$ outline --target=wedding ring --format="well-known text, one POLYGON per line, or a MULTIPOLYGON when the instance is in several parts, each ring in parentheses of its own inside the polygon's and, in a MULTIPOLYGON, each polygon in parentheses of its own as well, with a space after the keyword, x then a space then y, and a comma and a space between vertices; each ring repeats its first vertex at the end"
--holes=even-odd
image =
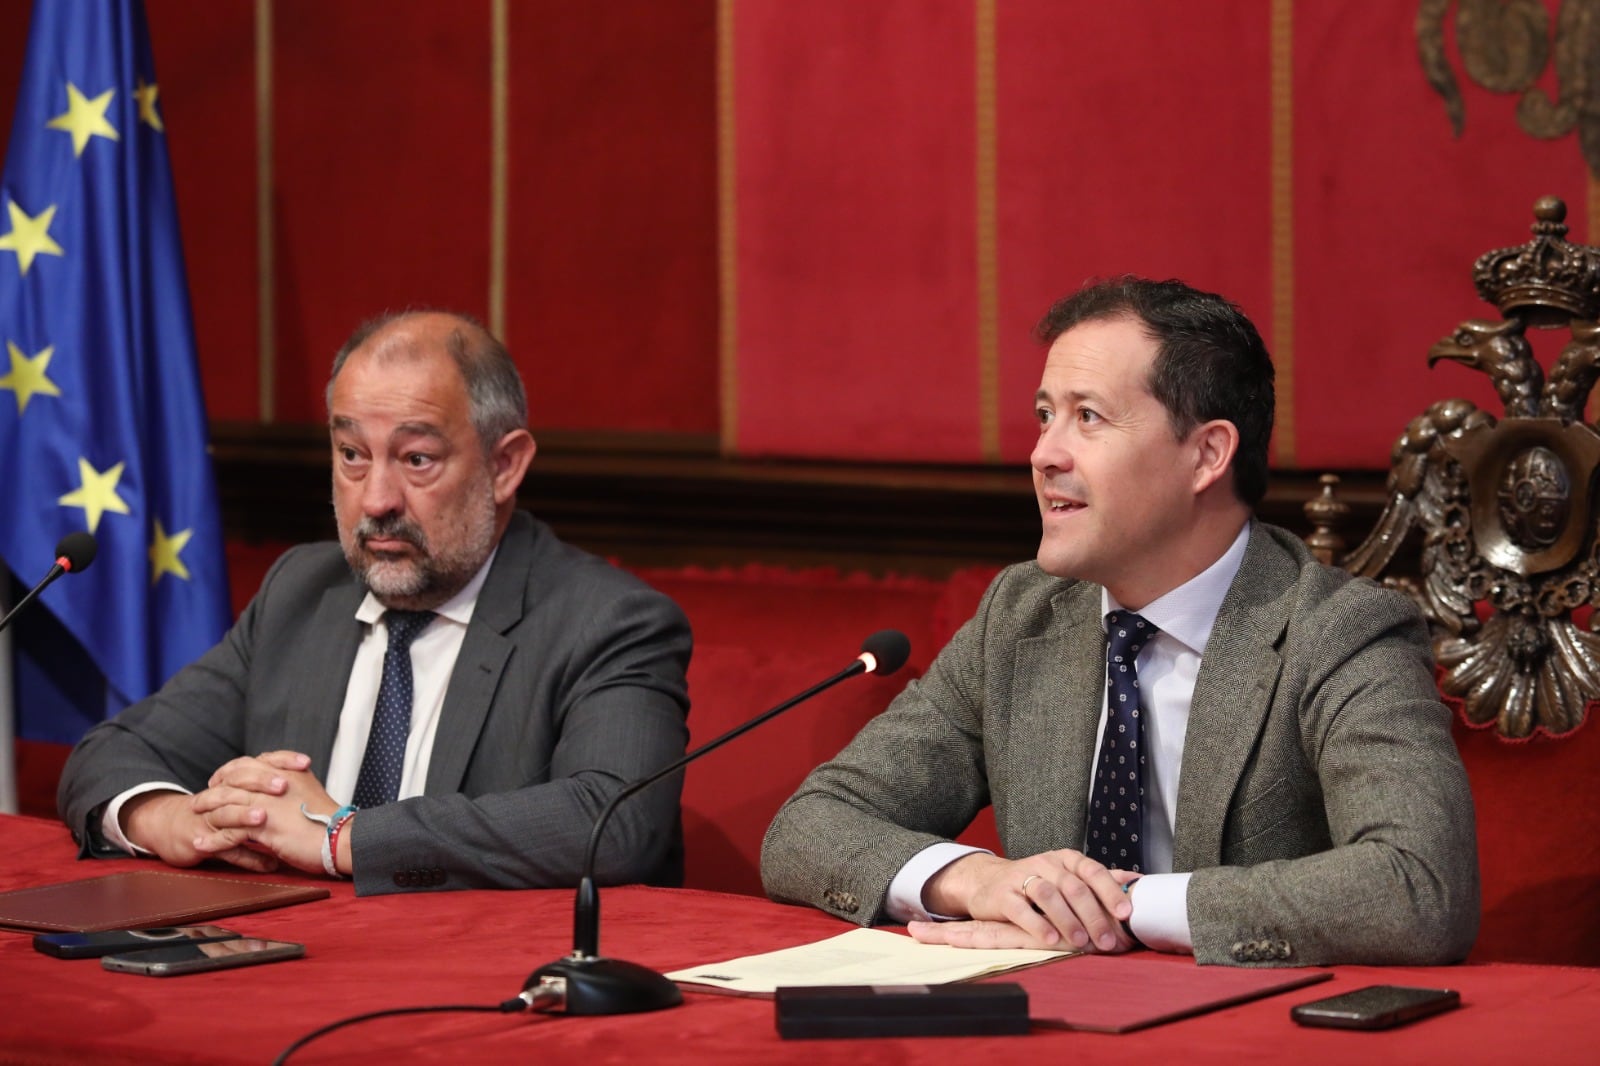
POLYGON ((1020 890, 1024 897, 1027 898, 1027 890, 1029 885, 1033 880, 1038 879, 1041 875, 1035 874, 1031 874, 1022 882, 1020 890))

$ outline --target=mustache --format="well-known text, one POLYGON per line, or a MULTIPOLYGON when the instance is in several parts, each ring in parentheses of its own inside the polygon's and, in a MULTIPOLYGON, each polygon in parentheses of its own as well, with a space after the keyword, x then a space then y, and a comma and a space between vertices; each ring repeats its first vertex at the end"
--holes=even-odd
POLYGON ((353 532, 358 543, 365 547, 367 540, 373 537, 403 541, 422 550, 427 550, 427 538, 420 526, 397 515, 391 514, 375 518, 366 516, 358 523, 353 532))

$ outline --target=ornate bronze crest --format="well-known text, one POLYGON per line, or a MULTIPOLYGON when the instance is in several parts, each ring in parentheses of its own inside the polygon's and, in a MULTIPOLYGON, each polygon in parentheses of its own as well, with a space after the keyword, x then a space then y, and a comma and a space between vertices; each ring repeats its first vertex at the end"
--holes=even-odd
POLYGON ((1495 725, 1505 737, 1526 737, 1539 728, 1558 735, 1581 725, 1587 704, 1600 697, 1600 613, 1591 613, 1586 628, 1573 621, 1573 611, 1600 604, 1600 551, 1593 483, 1600 464, 1600 432, 1584 421, 1585 407, 1600 370, 1600 249, 1568 243, 1564 202, 1547 196, 1534 205, 1533 239, 1525 245, 1485 253, 1473 267, 1478 292, 1502 311, 1502 321, 1469 320, 1431 347, 1428 362, 1455 361, 1489 375, 1504 408, 1501 419, 1460 398, 1435 403, 1410 423, 1393 449, 1387 504, 1366 541, 1339 561, 1357 575, 1378 577, 1412 528, 1423 531, 1421 584, 1391 580, 1417 597, 1433 628, 1436 658, 1444 669, 1443 691, 1461 698, 1469 722, 1495 725), (1572 337, 1546 378, 1525 335, 1528 328, 1565 328, 1572 337))

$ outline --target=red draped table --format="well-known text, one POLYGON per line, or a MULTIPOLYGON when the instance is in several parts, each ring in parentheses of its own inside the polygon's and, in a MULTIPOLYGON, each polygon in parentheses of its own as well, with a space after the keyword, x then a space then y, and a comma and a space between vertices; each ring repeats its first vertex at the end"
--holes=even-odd
MULTIPOLYGON (((1338 967, 1328 982, 1123 1036, 1038 1029, 1023 1037, 782 1041, 775 1032, 771 1001, 691 993, 682 1007, 653 1014, 611 1018, 478 1014, 417 1015, 376 1020, 332 1033, 295 1054, 290 1063, 556 1063, 805 1063, 849 1059, 854 1066, 882 1063, 1066 1061, 1073 1056, 1130 1056, 1146 1062, 1314 1063, 1385 1062, 1593 1062, 1600 1042, 1600 969, 1491 964, 1441 968, 1338 967), (1288 1020, 1289 1005, 1375 983, 1453 987, 1461 990, 1464 1009, 1383 1034, 1304 1029, 1288 1020)), ((304 960, 164 980, 107 972, 94 960, 64 961, 34 952, 28 934, 0 930, 0 1063, 267 1063, 299 1035, 347 1015, 400 1006, 435 1004, 496 1004, 516 994, 530 971, 570 950, 572 894, 567 891, 471 892, 355 897, 349 883, 338 883, 330 899, 223 920, 243 934, 305 943, 304 960)), ((629 887, 603 891, 602 953, 666 970, 813 941, 850 928, 819 912, 737 895, 629 887)), ((0 890, 148 867, 136 860, 78 862, 65 828, 44 820, 0 816, 0 890)), ((1189 960, 1143 954, 1125 957, 1128 966, 1191 966, 1189 960)))

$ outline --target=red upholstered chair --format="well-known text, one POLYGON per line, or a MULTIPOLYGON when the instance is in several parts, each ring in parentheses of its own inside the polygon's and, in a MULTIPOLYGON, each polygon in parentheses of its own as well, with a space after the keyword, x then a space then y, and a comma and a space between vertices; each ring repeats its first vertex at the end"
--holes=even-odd
MULTIPOLYGON (((833 756, 914 677, 922 673, 940 648, 971 614, 997 567, 960 571, 947 580, 839 574, 827 569, 795 570, 747 565, 739 569, 641 570, 639 575, 678 601, 688 615, 695 634, 695 650, 689 673, 691 746, 701 744, 850 664, 865 636, 883 627, 901 629, 911 639, 912 655, 907 667, 892 677, 854 679, 790 711, 688 768, 683 795, 687 886, 760 895, 759 856, 762 837, 774 814, 812 768, 833 756)), ((985 811, 961 839, 984 847, 999 848, 991 816, 985 811)))
POLYGON ((933 579, 842 576, 830 570, 797 570, 749 565, 738 569, 640 570, 640 575, 682 605, 696 634, 689 676, 691 745, 700 745, 849 665, 867 634, 886 628, 902 629, 911 640, 912 656, 908 666, 895 676, 854 678, 777 718, 689 767, 683 793, 687 886, 760 895, 759 858, 761 839, 776 810, 813 767, 831 757, 914 676, 923 671, 937 650, 932 623, 946 584, 933 579))
POLYGON ((1568 243, 1562 201, 1549 196, 1536 203, 1532 241, 1487 252, 1474 265, 1475 286, 1501 317, 1463 322, 1428 351, 1428 362, 1456 362, 1489 375, 1504 410, 1492 414, 1463 399, 1440 400, 1411 422, 1394 446, 1384 508, 1369 536, 1350 552, 1344 552, 1335 477, 1325 476, 1323 495, 1305 508, 1316 529, 1307 541, 1326 560, 1403 589, 1416 598, 1431 624, 1442 693, 1457 711, 1456 737, 1474 792, 1484 893, 1483 926, 1472 958, 1600 965, 1600 729, 1590 719, 1600 692, 1600 614, 1600 507, 1595 494, 1600 434, 1584 415, 1600 364, 1600 249, 1568 243), (1527 333, 1536 328, 1565 330, 1564 345, 1545 373, 1527 333), (1415 573, 1398 573, 1410 543, 1422 546, 1415 573))

